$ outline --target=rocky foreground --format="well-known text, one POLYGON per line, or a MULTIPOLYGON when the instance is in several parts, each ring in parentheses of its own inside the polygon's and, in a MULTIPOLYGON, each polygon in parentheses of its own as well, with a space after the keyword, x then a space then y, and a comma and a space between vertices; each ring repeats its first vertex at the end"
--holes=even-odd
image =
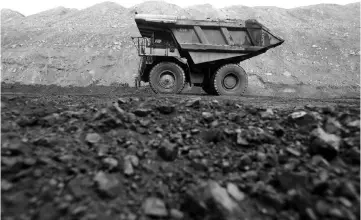
POLYGON ((125 220, 148 219, 212 219, 216 220, 263 219, 346 219, 355 220, 360 218, 360 110, 358 105, 331 105, 327 103, 321 106, 304 103, 282 107, 266 108, 238 101, 212 97, 124 97, 107 100, 102 97, 59 96, 35 97, 8 96, 1 99, 1 155, 1 189, 2 197, 1 216, 3 220, 18 219, 120 219, 125 220))

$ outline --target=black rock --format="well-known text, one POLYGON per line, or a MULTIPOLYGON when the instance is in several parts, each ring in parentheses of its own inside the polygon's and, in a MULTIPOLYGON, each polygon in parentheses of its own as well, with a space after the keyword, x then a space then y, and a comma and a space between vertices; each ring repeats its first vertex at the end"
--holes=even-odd
POLYGON ((51 203, 47 203, 42 206, 37 214, 37 215, 36 219, 43 220, 53 219, 57 219, 59 218, 61 213, 59 213, 59 212, 55 206, 51 203))
POLYGON ((204 141, 209 142, 217 143, 218 142, 222 141, 224 138, 223 132, 219 131, 221 130, 215 129, 210 129, 202 132, 202 136, 204 140, 204 141))
POLYGON ((119 105, 128 103, 128 101, 124 98, 118 98, 117 102, 119 105))
POLYGON ((324 131, 330 134, 340 135, 341 134, 342 126, 335 118, 329 117, 328 117, 323 126, 324 131))
POLYGON ((303 126, 309 127, 312 126, 317 125, 318 122, 316 118, 312 115, 311 114, 304 111, 297 111, 299 112, 295 112, 289 115, 289 121, 302 127, 303 126))
POLYGON ((94 180, 96 182, 100 195, 109 197, 114 198, 121 194, 121 193, 124 188, 121 184, 120 179, 114 174, 108 174, 101 171, 95 175, 94 180))
POLYGON ((208 122, 208 123, 213 121, 214 119, 214 117, 212 113, 208 112, 202 112, 202 116, 205 121, 208 122))
POLYGON ((158 106, 156 107, 159 112, 163 114, 170 114, 174 112, 175 112, 175 105, 160 105, 162 106, 158 106))
POLYGON ((89 187, 91 187, 92 183, 90 178, 88 177, 82 176, 78 176, 74 178, 68 183, 68 188, 69 190, 75 198, 81 198, 86 196, 89 192, 89 187))
POLYGON ((356 189, 356 188, 352 182, 348 181, 344 182, 337 188, 336 193, 341 196, 343 196, 350 199, 357 200, 359 198, 359 194, 356 189))
POLYGON ((233 220, 242 219, 246 217, 245 213, 240 207, 236 201, 228 194, 226 189, 220 186, 217 182, 213 181, 209 181, 187 192, 183 200, 181 208, 183 212, 184 212, 196 219, 210 219, 229 220, 233 220))
POLYGON ((150 198, 146 198, 142 206, 144 214, 155 217, 164 217, 168 216, 168 211, 164 202, 164 201, 158 198, 154 197, 148 197, 150 198))
POLYGON ((274 208, 279 211, 284 207, 285 203, 285 199, 283 195, 276 192, 274 188, 272 186, 268 185, 267 185, 263 182, 257 182, 257 184, 254 184, 252 190, 252 194, 254 194, 263 202, 274 208))
POLYGON ((188 100, 186 104, 184 105, 187 107, 199 108, 201 104, 200 100, 202 99, 199 98, 194 99, 188 100))
POLYGON ((143 108, 139 108, 134 111, 133 112, 136 116, 143 117, 145 117, 151 113, 153 111, 150 109, 143 108))
POLYGON ((326 133, 321 127, 314 129, 311 134, 310 142, 309 151, 312 155, 319 154, 321 155, 328 160, 331 160, 337 156, 340 148, 341 142, 341 138, 336 135, 326 133))
POLYGON ((248 166, 252 164, 252 159, 246 154, 244 155, 240 158, 239 165, 243 167, 246 166, 248 166))
POLYGON ((302 188, 304 188, 308 186, 309 182, 309 178, 307 174, 307 173, 302 172, 304 173, 298 172, 300 173, 285 171, 284 172, 280 172, 277 176, 277 178, 283 190, 287 191, 291 189, 302 188))
POLYGON ((101 136, 97 133, 88 133, 85 138, 85 141, 91 144, 95 144, 99 142, 101 140, 101 136))
POLYGON ((163 160, 168 161, 173 161, 177 158, 178 154, 178 149, 176 145, 177 144, 170 143, 166 138, 161 144, 161 145, 158 150, 158 154, 163 160))

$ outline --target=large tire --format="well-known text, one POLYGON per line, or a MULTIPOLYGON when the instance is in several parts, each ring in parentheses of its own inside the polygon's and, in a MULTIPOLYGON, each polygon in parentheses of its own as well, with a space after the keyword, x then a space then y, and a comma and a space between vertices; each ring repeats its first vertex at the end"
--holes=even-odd
POLYGON ((244 69, 238 65, 234 64, 226 64, 218 69, 218 71, 213 75, 212 79, 213 85, 215 92, 219 95, 227 95, 238 96, 244 94, 248 86, 248 77, 244 69))
POLYGON ((184 71, 180 66, 175 63, 171 62, 161 62, 153 67, 149 75, 149 82, 150 86, 155 93, 166 93, 171 94, 180 93, 183 89, 185 85, 185 75, 184 71))

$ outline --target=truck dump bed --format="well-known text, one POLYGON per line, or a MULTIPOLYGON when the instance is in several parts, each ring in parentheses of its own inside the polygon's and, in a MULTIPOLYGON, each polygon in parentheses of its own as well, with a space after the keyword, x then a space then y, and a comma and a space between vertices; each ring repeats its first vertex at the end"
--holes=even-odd
POLYGON ((231 59, 241 61, 258 55, 265 52, 270 49, 282 44, 284 40, 274 34, 267 28, 255 20, 193 20, 172 16, 139 14, 135 16, 135 21, 142 37, 152 38, 155 32, 170 32, 180 51, 188 53, 194 64, 199 64, 219 60, 231 59))

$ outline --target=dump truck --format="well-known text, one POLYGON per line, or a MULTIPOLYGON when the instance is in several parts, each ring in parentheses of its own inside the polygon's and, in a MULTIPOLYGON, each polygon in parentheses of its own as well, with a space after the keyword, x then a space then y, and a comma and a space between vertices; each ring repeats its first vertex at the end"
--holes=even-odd
POLYGON ((248 76, 244 69, 240 66, 240 62, 264 53, 268 50, 281 45, 284 41, 282 38, 276 35, 263 25, 254 19, 244 20, 233 19, 219 20, 194 20, 175 16, 163 15, 135 14, 135 21, 141 36, 132 37, 140 58, 137 81, 148 82, 150 86, 155 93, 180 93, 188 82, 190 86, 201 86, 205 92, 212 95, 243 95, 248 86, 248 76))

